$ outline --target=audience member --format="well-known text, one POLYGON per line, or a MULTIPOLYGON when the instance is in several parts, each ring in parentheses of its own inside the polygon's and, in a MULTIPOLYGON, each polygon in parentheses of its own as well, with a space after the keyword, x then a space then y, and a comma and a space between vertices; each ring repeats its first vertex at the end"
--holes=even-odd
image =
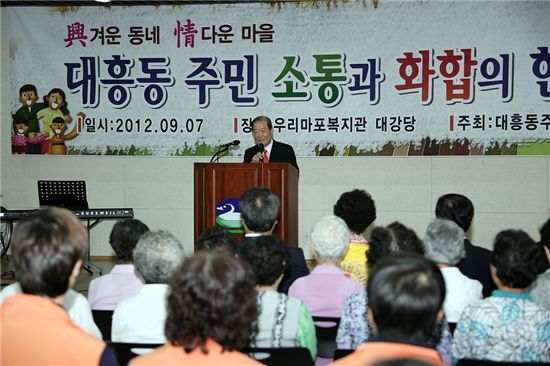
POLYGON ((166 343, 151 353, 134 359, 129 363, 133 366, 146 365, 261 365, 260 363, 237 351, 247 345, 252 326, 258 312, 254 286, 254 278, 248 266, 238 259, 217 251, 204 251, 186 259, 175 272, 170 284, 170 291, 167 302, 167 316, 165 328, 166 343))
POLYGON ((6 299, 0 307, 2 365, 38 365, 42 364, 57 365, 85 364, 90 365, 117 364, 114 354, 106 344, 85 332, 72 322, 63 307, 65 293, 74 283, 85 257, 88 240, 87 231, 78 218, 69 210, 58 208, 50 208, 32 213, 23 218, 16 227, 12 239, 12 249, 15 271, 23 293, 14 295, 6 299))
MULTIPOLYGON (((369 268, 373 268, 380 260, 396 252, 424 255, 424 250, 422 242, 412 230, 398 222, 393 222, 385 228, 377 227, 372 230, 367 260, 369 268)), ((353 293, 347 300, 340 324, 337 336, 338 348, 343 349, 355 349, 374 336, 372 330, 367 321, 367 313, 368 301, 366 291, 353 293)), ((429 341, 430 346, 437 348, 446 365, 451 365, 451 332, 445 317, 436 327, 429 341)))
POLYGON ((276 291, 288 264, 288 255, 278 237, 271 235, 263 235, 249 240, 241 246, 240 251, 241 257, 250 264, 256 278, 257 300, 259 307, 259 313, 251 338, 251 347, 305 347, 309 349, 313 360, 317 359, 316 338, 315 327, 311 316, 305 305, 299 300, 276 291))
POLYGON ((123 264, 118 264, 113 267, 110 273, 106 274, 91 281, 88 292, 88 300, 92 309, 97 310, 114 310, 117 304, 122 300, 137 294, 143 286, 143 280, 137 276, 133 262, 133 258, 132 253, 141 235, 150 229, 138 219, 127 219, 117 222, 113 227, 109 239, 110 244, 114 251, 118 260, 123 264))
POLYGON ((443 365, 440 355, 433 349, 429 347, 429 340, 436 328, 436 324, 443 318, 442 306, 445 296, 445 284, 440 271, 434 263, 420 256, 413 254, 396 253, 380 260, 372 269, 369 275, 367 287, 368 307, 368 318, 373 327, 375 337, 362 345, 350 355, 335 362, 334 365, 372 365, 377 362, 386 360, 408 358, 421 360, 431 365, 443 365))
POLYGON ((522 230, 506 230, 500 232, 495 239, 491 262, 491 272, 498 289, 490 297, 474 303, 466 307, 455 330, 453 344, 453 357, 457 359, 463 358, 513 362, 550 362, 550 313, 533 302, 524 291, 536 277, 536 269, 534 265, 538 249, 533 240, 522 230))
POLYGON ((345 221, 352 234, 348 248, 340 264, 341 269, 354 280, 365 286, 367 279, 368 269, 366 263, 366 253, 369 248, 368 243, 364 236, 364 232, 368 227, 376 218, 376 210, 374 201, 370 195, 364 190, 355 189, 351 191, 343 193, 334 206, 333 213, 345 221))
POLYGON ((464 242, 464 232, 457 224, 449 220, 439 219, 435 219, 428 226, 426 230, 426 234, 423 241, 425 250, 426 257, 437 263, 442 272, 446 287, 447 294, 444 304, 444 309, 447 320, 452 323, 456 323, 459 319, 461 313, 466 306, 482 298, 482 291, 483 287, 479 281, 471 279, 464 275, 456 266, 465 255, 464 242))
MULTIPOLYGON (((88 333, 99 339, 102 339, 102 334, 94 321, 89 303, 85 296, 69 288, 64 295, 62 307, 66 310, 69 317, 76 325, 88 333)), ((0 303, 4 301, 5 299, 14 295, 24 293, 19 282, 16 282, 4 288, 0 293, 0 303)))
POLYGON ((537 278, 537 279, 529 289, 531 297, 537 304, 550 311, 550 266, 547 265, 550 261, 550 218, 542 226, 539 231, 540 233, 541 239, 538 245, 542 248, 546 262, 546 268, 537 278))
MULTIPOLYGON (((271 235, 276 227, 280 208, 280 200, 276 195, 266 188, 252 188, 244 193, 240 200, 240 211, 245 233, 245 237, 241 245, 242 246, 248 242, 251 238, 262 235, 271 235)), ((288 245, 284 247, 288 254, 290 259, 284 276, 278 288, 278 291, 287 294, 290 286, 296 279, 305 276, 309 274, 309 272, 302 249, 298 247, 288 245)))
POLYGON ((435 214, 436 218, 446 219, 455 222, 465 233, 464 239, 465 257, 457 264, 457 268, 466 276, 472 279, 479 281, 483 287, 483 297, 490 296, 493 290, 497 288, 493 282, 489 268, 490 262, 491 251, 481 247, 473 245, 467 237, 467 234, 470 230, 474 215, 474 207, 472 202, 466 197, 459 194, 452 193, 443 195, 438 199, 435 210, 435 214))
POLYGON ((161 231, 150 231, 143 234, 139 240, 133 252, 134 261, 136 268, 145 281, 145 285, 141 289, 138 294, 121 301, 116 308, 113 315, 112 332, 112 341, 117 342, 152 343, 164 343, 165 339, 164 332, 164 324, 166 317, 166 299, 169 290, 168 283, 174 270, 178 267, 184 256, 184 247, 170 232, 159 230, 161 231))
MULTIPOLYGON (((363 286, 357 282, 345 276, 338 266, 339 261, 346 251, 350 240, 350 232, 343 220, 336 216, 325 216, 315 223, 309 236, 312 253, 317 262, 313 271, 307 276, 297 279, 291 286, 289 290, 289 296, 296 298, 304 302, 312 316, 319 316, 340 318, 347 298, 352 293, 363 290, 363 286)), ((326 365, 332 360, 333 348, 318 348, 319 356, 315 364, 319 366, 326 365)), ((337 326, 333 323, 318 322, 317 326, 337 326)))
POLYGON ((354 292, 363 290, 362 286, 355 281, 345 276, 339 268, 338 263, 348 247, 350 238, 350 232, 343 220, 336 216, 325 216, 315 223, 309 237, 312 253, 317 262, 316 268, 309 275, 296 280, 289 289, 289 296, 302 300, 313 316, 340 317, 342 313, 347 297, 354 292))
POLYGON ((207 228, 199 237, 197 241, 197 250, 210 250, 218 248, 224 248, 234 253, 237 253, 238 249, 235 237, 226 229, 219 226, 212 226, 214 227, 207 228))

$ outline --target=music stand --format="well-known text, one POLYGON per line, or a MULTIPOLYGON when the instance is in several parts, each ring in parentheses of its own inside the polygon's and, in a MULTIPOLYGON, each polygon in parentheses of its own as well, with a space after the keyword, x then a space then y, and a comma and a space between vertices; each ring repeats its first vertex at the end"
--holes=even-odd
MULTIPOLYGON (((75 181, 51 180, 38 180, 38 186, 39 204, 41 207, 46 206, 53 206, 62 207, 71 210, 85 210, 89 209, 86 193, 86 182, 81 180, 75 181)), ((88 218, 86 227, 88 232, 88 244, 86 256, 86 263, 81 267, 93 276, 93 270, 97 271, 101 275, 103 269, 90 261, 90 229, 97 223, 91 223, 88 218)))
POLYGON ((56 206, 74 210, 88 209, 89 208, 86 196, 86 185, 85 181, 65 181, 43 180, 39 180, 38 184, 39 206, 56 206))

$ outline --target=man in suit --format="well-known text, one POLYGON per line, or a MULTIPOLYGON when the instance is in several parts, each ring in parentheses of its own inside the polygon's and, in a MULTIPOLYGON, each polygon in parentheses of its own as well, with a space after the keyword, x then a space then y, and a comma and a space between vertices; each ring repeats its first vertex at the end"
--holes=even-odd
MULTIPOLYGON (((276 195, 266 188, 253 188, 246 191, 242 196, 240 200, 240 209, 245 233, 245 237, 241 245, 247 243, 251 238, 263 235, 272 235, 277 222, 280 208, 280 200, 276 195)), ((306 264, 304 255, 301 248, 290 246, 285 246, 290 258, 290 263, 278 288, 278 291, 287 294, 290 286, 297 278, 305 276, 309 274, 309 270, 306 264)))
POLYGON ((244 162, 263 163, 273 162, 271 163, 285 162, 289 163, 299 170, 297 163, 295 154, 292 146, 273 140, 273 132, 271 119, 265 116, 257 116, 252 122, 252 132, 256 145, 249 148, 245 151, 244 158, 244 162))
MULTIPOLYGON (((466 276, 472 279, 478 280, 483 285, 483 297, 488 297, 496 287, 492 279, 489 267, 490 265, 491 251, 482 247, 474 246, 465 235, 464 244, 466 255, 457 265, 458 269, 466 276)), ((436 206, 435 213, 436 217, 453 221, 467 233, 471 225, 474 214, 474 207, 472 202, 466 197, 462 195, 451 193, 439 197, 436 206)))

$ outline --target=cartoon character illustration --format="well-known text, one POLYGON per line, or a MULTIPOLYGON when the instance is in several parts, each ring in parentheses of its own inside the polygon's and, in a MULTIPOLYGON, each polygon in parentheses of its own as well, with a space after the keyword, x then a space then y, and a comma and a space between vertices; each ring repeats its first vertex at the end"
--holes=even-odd
MULTIPOLYGON (((61 117, 58 116, 53 119, 51 126, 52 131, 53 135, 50 139, 49 150, 49 154, 58 155, 62 155, 67 153, 65 141, 72 140, 78 136, 77 126, 75 125, 71 132, 66 135, 65 136, 65 132, 68 128, 66 121, 61 117)), ((79 117, 84 118, 84 113, 78 113, 79 117)))
MULTIPOLYGON (((38 102, 38 96, 36 87, 31 84, 24 84, 19 90, 19 100, 22 105, 13 116, 19 120, 26 120, 29 128, 28 137, 32 138, 39 137, 41 134, 40 126, 38 120, 37 113, 42 110, 48 107, 47 103, 38 102)), ((32 154, 40 154, 42 150, 42 143, 27 144, 27 153, 32 154)), ((63 105, 60 110, 68 124, 72 119, 69 110, 63 105)))
MULTIPOLYGON (((60 89, 54 88, 44 97, 44 101, 47 107, 37 112, 38 121, 42 121, 43 126, 42 129, 43 132, 50 132, 53 119, 57 117, 63 118, 64 116, 60 108, 68 104, 65 99, 65 93, 60 89)), ((64 120, 69 123, 71 122, 64 119, 64 120)))
POLYGON ((26 119, 15 117, 13 123, 13 133, 11 141, 12 149, 12 154, 26 154, 28 150, 29 145, 37 145, 42 143, 48 135, 46 134, 41 134, 37 136, 33 137, 29 137, 29 132, 30 128, 26 119))

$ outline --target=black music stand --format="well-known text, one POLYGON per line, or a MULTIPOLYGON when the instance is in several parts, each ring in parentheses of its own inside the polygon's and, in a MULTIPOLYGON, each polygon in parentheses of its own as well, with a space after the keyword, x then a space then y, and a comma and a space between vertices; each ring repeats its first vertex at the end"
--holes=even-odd
POLYGON ((86 196, 86 185, 85 181, 67 181, 39 180, 38 184, 39 206, 54 206, 63 207, 69 209, 87 209, 89 208, 86 196))
MULTIPOLYGON (((41 207, 48 206, 52 206, 63 207, 72 210, 87 210, 89 207, 86 194, 86 185, 85 181, 39 180, 38 185, 39 204, 41 207)), ((103 269, 90 261, 90 229, 98 222, 91 223, 89 218, 86 226, 88 233, 88 244, 86 258, 86 263, 81 267, 91 275, 96 271, 101 275, 103 269)))

